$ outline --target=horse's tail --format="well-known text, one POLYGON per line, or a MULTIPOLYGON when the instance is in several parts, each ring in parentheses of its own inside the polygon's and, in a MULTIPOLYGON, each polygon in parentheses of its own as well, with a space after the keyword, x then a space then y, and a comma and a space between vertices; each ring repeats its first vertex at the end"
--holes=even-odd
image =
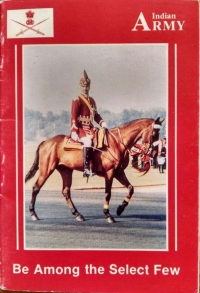
POLYGON ((25 177, 25 183, 33 177, 36 173, 39 168, 39 151, 40 147, 44 142, 44 141, 40 143, 36 151, 35 158, 32 166, 28 172, 25 177))

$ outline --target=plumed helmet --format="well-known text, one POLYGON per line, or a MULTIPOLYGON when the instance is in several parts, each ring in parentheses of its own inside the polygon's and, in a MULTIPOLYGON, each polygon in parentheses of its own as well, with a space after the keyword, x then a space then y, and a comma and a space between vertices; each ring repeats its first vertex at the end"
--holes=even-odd
POLYGON ((84 71, 83 76, 80 80, 80 86, 85 86, 86 85, 90 86, 91 81, 90 80, 85 70, 84 71))

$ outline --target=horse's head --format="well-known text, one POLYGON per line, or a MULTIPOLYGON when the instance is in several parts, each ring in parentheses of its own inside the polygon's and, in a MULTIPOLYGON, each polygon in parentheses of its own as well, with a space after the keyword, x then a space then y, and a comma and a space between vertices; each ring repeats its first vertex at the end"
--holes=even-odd
POLYGON ((135 144, 136 149, 140 149, 138 153, 136 150, 134 154, 134 150, 131 155, 136 155, 140 154, 142 155, 142 159, 144 166, 145 167, 136 167, 133 163, 133 167, 137 169, 138 171, 143 172, 144 172, 143 175, 147 173, 149 171, 150 167, 150 158, 149 156, 151 152, 153 145, 154 142, 159 140, 159 136, 160 130, 162 127, 162 121, 163 123, 164 119, 161 120, 159 116, 156 120, 153 120, 149 126, 149 124, 143 129, 142 130, 142 134, 141 138, 142 140, 142 144, 135 144))
POLYGON ((153 143, 159 141, 159 137, 161 126, 162 128, 162 122, 166 119, 160 120, 160 117, 155 120, 153 129, 152 133, 151 146, 151 151, 150 156, 153 157, 157 155, 158 151, 158 144, 153 145, 155 144, 153 143))
POLYGON ((151 141, 151 146, 155 141, 159 140, 160 129, 162 128, 162 124, 165 119, 165 118, 161 120, 159 116, 154 122, 153 127, 151 141))
POLYGON ((159 116, 156 120, 154 120, 152 124, 146 128, 142 135, 142 143, 144 144, 148 144, 150 148, 151 147, 155 141, 159 140, 159 136, 160 130, 162 127, 162 122, 166 119, 162 119, 162 121, 159 116))

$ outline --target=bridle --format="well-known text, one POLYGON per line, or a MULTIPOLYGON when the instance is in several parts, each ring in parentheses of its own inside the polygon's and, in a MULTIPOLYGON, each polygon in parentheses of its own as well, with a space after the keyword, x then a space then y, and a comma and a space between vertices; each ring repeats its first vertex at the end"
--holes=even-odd
MULTIPOLYGON (((138 153, 148 154, 150 149, 151 149, 153 142, 153 130, 155 127, 155 123, 154 122, 151 124, 146 128, 142 131, 141 136, 151 128, 152 128, 152 131, 150 137, 149 142, 147 142, 140 144, 134 143, 133 146, 129 147, 125 144, 120 130, 120 127, 117 127, 118 134, 120 139, 120 142, 113 133, 107 129, 108 132, 112 135, 118 145, 120 143, 125 149, 126 150, 130 153, 131 153, 131 148, 134 147, 138 149, 138 153), (146 146, 148 143, 148 147, 147 149, 146 146), (144 149, 146 148, 146 150, 144 149)), ((111 154, 109 150, 108 150, 110 154, 114 159, 118 161, 118 159, 112 154, 111 154)), ((92 147, 92 148, 97 150, 101 152, 103 152, 102 151, 96 148, 92 147)), ((161 126, 159 124, 156 128, 161 128, 161 126)))
POLYGON ((156 129, 161 129, 161 125, 157 124, 155 124, 155 120, 154 122, 147 127, 148 128, 143 129, 142 133, 141 134, 141 138, 150 128, 152 129, 150 137, 148 142, 136 143, 138 142, 134 143, 131 147, 129 147, 124 143, 122 135, 120 129, 120 127, 117 127, 118 134, 120 139, 120 141, 118 142, 116 137, 110 132, 115 138, 116 141, 124 146, 124 147, 129 153, 130 155, 132 152, 132 148, 134 148, 134 150, 135 154, 139 154, 148 155, 152 149, 153 145, 153 130, 156 129))

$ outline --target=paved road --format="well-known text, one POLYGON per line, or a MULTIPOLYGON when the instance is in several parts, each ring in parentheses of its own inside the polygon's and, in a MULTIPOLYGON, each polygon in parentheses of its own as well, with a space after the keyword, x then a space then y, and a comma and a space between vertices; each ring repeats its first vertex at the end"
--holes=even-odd
POLYGON ((77 222, 69 210, 64 199, 59 191, 42 190, 38 196, 36 206, 36 211, 41 221, 32 221, 29 215, 28 206, 30 200, 31 192, 26 190, 26 197, 25 238, 26 248, 41 249, 112 249, 151 250, 166 249, 166 186, 151 186, 147 187, 139 187, 135 188, 135 194, 125 211, 119 218, 116 214, 116 210, 118 206, 122 201, 126 193, 126 189, 113 189, 110 212, 115 218, 116 223, 112 224, 108 224, 105 219, 102 210, 104 198, 104 190, 72 190, 72 197, 76 206, 80 213, 82 213, 86 220, 85 222, 77 222))

